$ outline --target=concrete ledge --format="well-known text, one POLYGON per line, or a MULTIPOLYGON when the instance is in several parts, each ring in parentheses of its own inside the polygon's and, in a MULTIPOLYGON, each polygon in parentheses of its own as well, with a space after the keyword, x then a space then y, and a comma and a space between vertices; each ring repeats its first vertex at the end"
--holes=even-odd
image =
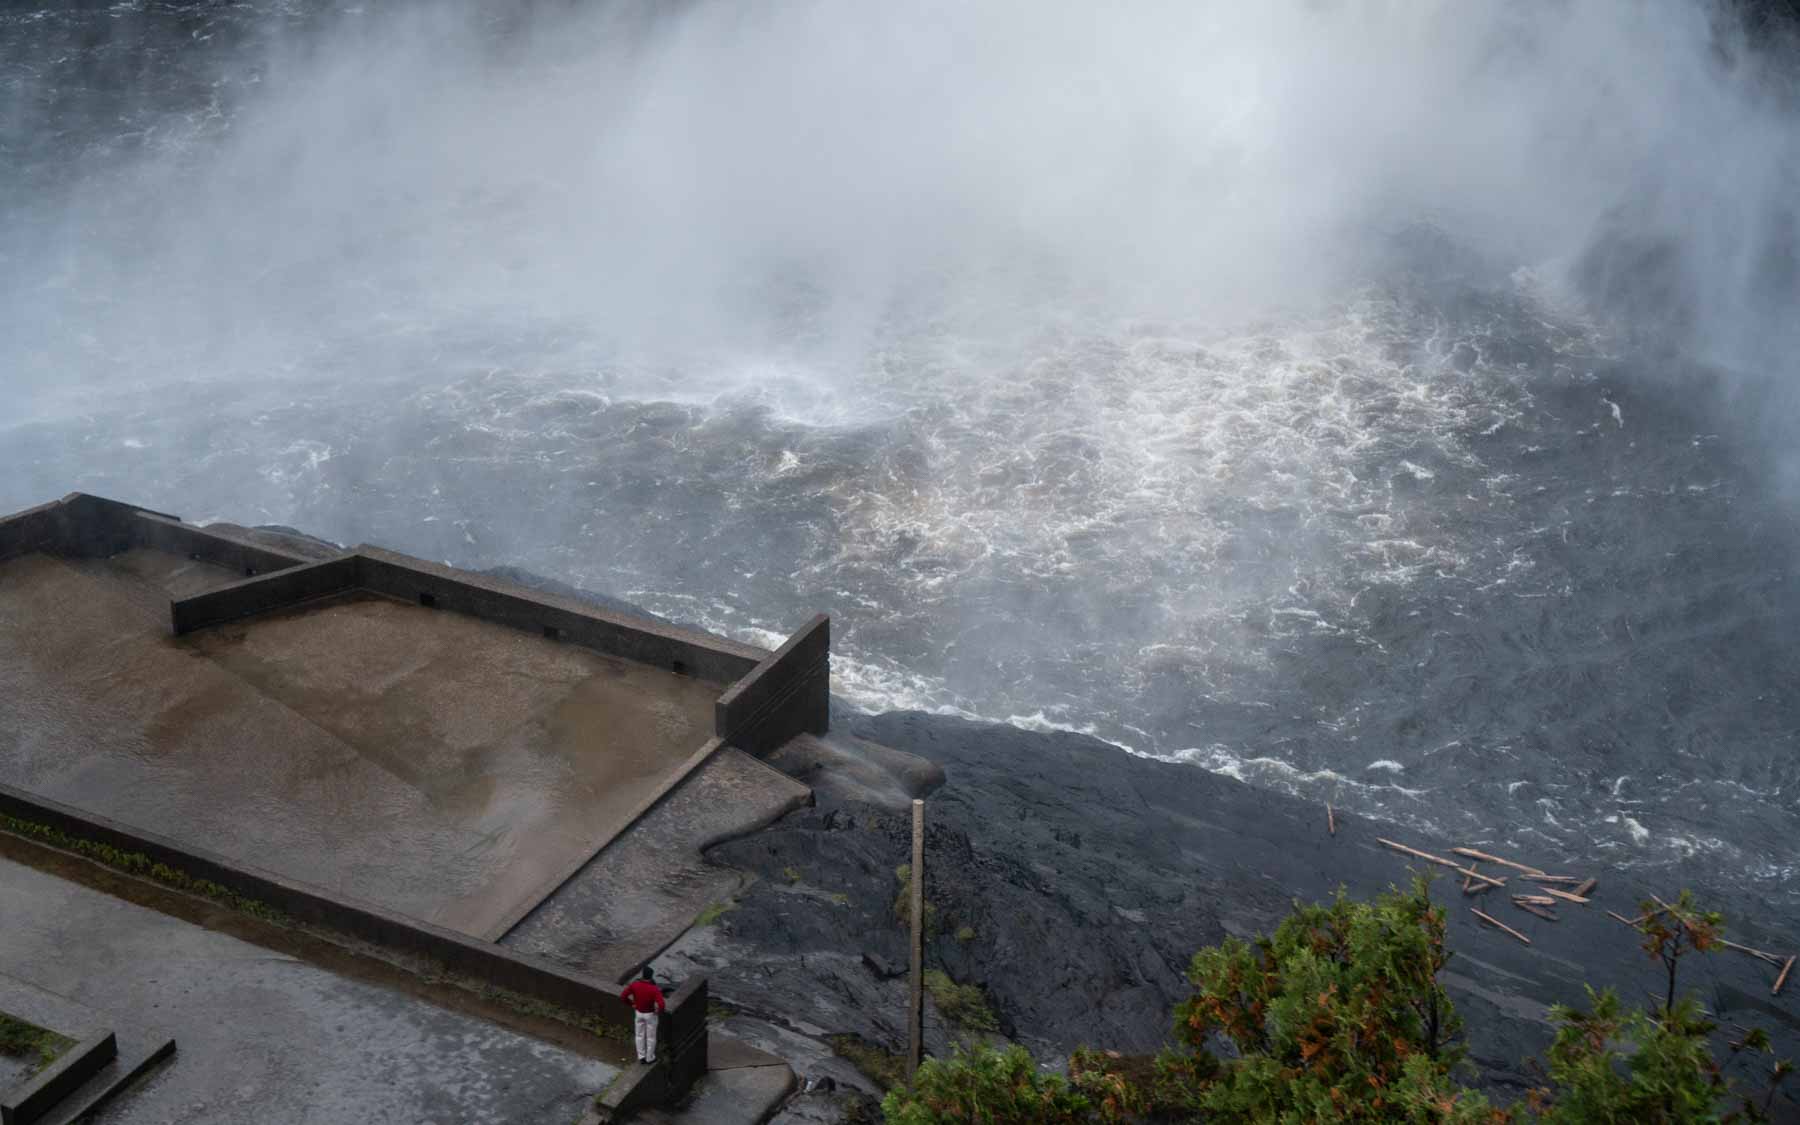
MULTIPOLYGON (((401 953, 428 958, 448 971, 567 1010, 623 1032, 630 1031, 630 1014, 611 982, 568 971, 548 960, 485 942, 309 885, 80 810, 0 784, 0 813, 50 827, 68 836, 143 855, 191 877, 206 880, 302 922, 401 953)), ((704 1019, 704 1002, 698 1017, 704 1019)))
POLYGON ((529 589, 491 576, 468 573, 362 544, 355 549, 361 560, 358 583, 373 591, 537 633, 544 633, 603 653, 719 683, 729 683, 753 669, 765 655, 763 650, 699 632, 610 612, 566 598, 529 589))
POLYGON ((134 545, 143 546, 225 567, 249 576, 281 570, 312 561, 307 557, 253 542, 231 533, 186 524, 177 519, 137 510, 132 527, 134 545))
POLYGON ((543 883, 483 935, 488 941, 499 942, 578 874, 607 847, 622 836, 725 745, 715 737, 709 740, 668 776, 623 819, 617 831, 604 838, 543 883))
POLYGON ((290 566, 199 594, 171 601, 171 621, 176 635, 344 591, 357 585, 358 560, 353 554, 324 561, 290 566))
POLYGON ((54 1063, 0 1100, 0 1125, 28 1125, 41 1117, 55 1105, 84 1084, 117 1056, 117 1042, 112 1030, 103 1030, 76 1044, 54 1063))
POLYGON ((765 754, 801 733, 824 734, 829 726, 829 617, 821 613, 729 688, 715 704, 715 733, 725 741, 757 756, 765 754))

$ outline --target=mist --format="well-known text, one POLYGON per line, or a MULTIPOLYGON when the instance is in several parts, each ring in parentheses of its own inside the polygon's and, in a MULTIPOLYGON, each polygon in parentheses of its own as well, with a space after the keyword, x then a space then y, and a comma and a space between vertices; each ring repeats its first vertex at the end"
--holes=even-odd
MULTIPOLYGON (((1325 302, 1372 278, 1393 232, 1428 222, 1500 274, 1526 266, 1588 313, 1667 333, 1690 355, 1729 367, 1788 369, 1796 337, 1795 199, 1800 199, 1800 121, 1726 15, 1699 4, 1138 3, 1114 7, 989 1, 972 5, 704 4, 529 10, 500 25, 479 6, 408 6, 268 18, 234 48, 206 55, 207 81, 158 90, 151 73, 126 100, 142 125, 111 141, 38 151, 9 177, 0 259, 0 417, 20 420, 94 394, 170 381, 431 377, 433 361, 493 332, 529 337, 536 361, 572 370, 655 371, 694 394, 743 379, 746 359, 797 363, 813 391, 854 397, 873 357, 898 338, 930 339, 941 328, 1000 343, 1048 324, 1156 321, 1226 325, 1325 302)), ((53 66, 13 67, 9 145, 69 125, 80 99, 32 88, 75 78, 53 66)), ((136 23, 114 20, 127 56, 136 23)), ((57 44, 24 39, 40 58, 57 44)))

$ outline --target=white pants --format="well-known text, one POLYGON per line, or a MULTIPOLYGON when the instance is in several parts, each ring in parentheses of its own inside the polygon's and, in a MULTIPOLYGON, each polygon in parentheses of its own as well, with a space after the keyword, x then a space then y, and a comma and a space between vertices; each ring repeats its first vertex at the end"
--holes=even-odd
POLYGON ((635 1012, 635 1033, 637 1054, 640 1059, 649 1062, 654 1062, 656 1045, 658 1022, 658 1013, 653 1011, 648 1013, 635 1012))

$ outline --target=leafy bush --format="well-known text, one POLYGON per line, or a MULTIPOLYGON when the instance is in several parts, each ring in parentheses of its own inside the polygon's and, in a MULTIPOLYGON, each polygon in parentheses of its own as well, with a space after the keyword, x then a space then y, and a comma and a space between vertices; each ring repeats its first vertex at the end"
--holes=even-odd
POLYGON ((1041 1073, 1027 1052, 1017 1045, 1000 1052, 982 1044, 966 1052, 960 1050, 949 1060, 927 1060, 918 1070, 910 1086, 890 1091, 882 1104, 889 1125, 935 1125, 940 1122, 1029 1122, 1044 1125, 1076 1125, 1093 1120, 1089 1100, 1057 1075, 1041 1073))

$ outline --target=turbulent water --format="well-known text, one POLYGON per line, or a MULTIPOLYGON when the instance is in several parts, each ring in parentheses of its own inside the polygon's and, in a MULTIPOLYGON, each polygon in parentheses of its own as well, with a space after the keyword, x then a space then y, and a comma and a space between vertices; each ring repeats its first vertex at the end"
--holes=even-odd
POLYGON ((1800 918, 1800 604, 1783 343, 1794 333, 1795 117, 1744 92, 1707 10, 1676 5, 1599 26, 1418 18, 1428 7, 1302 5, 1256 26, 1177 19, 1147 58, 1149 17, 1070 29, 994 64, 1022 13, 990 3, 965 40, 906 25, 859 28, 828 7, 624 9, 608 20, 538 10, 474 19, 271 6, 124 4, 0 10, 0 412, 0 509, 82 489, 204 519, 278 523, 472 566, 519 564, 751 642, 772 643, 816 609, 834 614, 834 691, 864 709, 918 708, 1094 734, 1128 749, 1540 855, 1644 866, 1800 918), (1604 88, 1601 135, 1549 76, 1604 88), (1529 78, 1548 118, 1504 100, 1529 78), (1666 129, 1653 120, 1665 103, 1693 111, 1666 129))

